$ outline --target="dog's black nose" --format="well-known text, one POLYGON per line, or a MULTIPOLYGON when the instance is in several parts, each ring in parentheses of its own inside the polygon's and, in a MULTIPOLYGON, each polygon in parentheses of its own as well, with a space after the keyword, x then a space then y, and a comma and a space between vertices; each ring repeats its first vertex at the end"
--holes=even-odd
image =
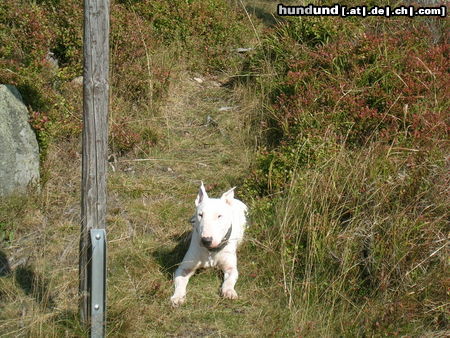
POLYGON ((212 243, 213 240, 212 237, 202 237, 201 240, 202 244, 206 247, 210 247, 212 243))

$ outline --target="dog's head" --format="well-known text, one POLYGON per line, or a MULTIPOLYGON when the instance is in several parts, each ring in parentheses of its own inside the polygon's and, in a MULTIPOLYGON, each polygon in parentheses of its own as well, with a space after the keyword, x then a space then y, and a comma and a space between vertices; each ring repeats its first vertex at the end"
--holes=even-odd
POLYGON ((194 225, 200 236, 201 245, 212 251, 219 249, 225 245, 229 238, 231 233, 232 219, 232 206, 234 198, 234 188, 231 189, 224 193, 219 199, 215 198, 209 198, 202 181, 198 195, 195 201, 196 209, 196 213, 194 216, 194 225))

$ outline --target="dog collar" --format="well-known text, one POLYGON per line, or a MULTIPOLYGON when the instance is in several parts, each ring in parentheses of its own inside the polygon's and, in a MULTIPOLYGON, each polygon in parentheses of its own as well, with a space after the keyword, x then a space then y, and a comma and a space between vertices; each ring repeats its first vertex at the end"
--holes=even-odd
POLYGON ((228 241, 231 235, 232 229, 232 225, 230 225, 230 227, 227 232, 226 234, 217 247, 212 248, 208 248, 208 251, 215 252, 217 252, 224 248, 228 243, 228 241))

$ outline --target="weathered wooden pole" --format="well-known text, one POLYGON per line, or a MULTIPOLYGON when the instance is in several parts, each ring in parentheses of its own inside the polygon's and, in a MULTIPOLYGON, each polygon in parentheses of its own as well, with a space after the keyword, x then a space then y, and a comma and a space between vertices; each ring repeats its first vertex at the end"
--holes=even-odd
POLYGON ((90 234, 90 229, 106 229, 106 184, 108 133, 107 122, 108 118, 109 84, 108 78, 109 68, 109 0, 84 0, 84 63, 83 86, 83 106, 84 114, 82 157, 82 186, 81 209, 81 226, 79 272, 80 314, 82 322, 89 325, 91 306, 90 301, 91 283, 91 258, 92 250, 90 234))

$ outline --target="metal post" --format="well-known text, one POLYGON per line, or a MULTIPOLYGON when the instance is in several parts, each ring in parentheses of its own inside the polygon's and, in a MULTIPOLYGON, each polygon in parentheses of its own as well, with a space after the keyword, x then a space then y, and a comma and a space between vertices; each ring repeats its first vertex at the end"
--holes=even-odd
POLYGON ((91 281, 90 286, 91 312, 91 337, 96 338, 105 336, 106 304, 106 250, 107 252, 106 243, 106 232, 102 229, 91 229, 90 233, 91 243, 91 260, 90 265, 91 281))

